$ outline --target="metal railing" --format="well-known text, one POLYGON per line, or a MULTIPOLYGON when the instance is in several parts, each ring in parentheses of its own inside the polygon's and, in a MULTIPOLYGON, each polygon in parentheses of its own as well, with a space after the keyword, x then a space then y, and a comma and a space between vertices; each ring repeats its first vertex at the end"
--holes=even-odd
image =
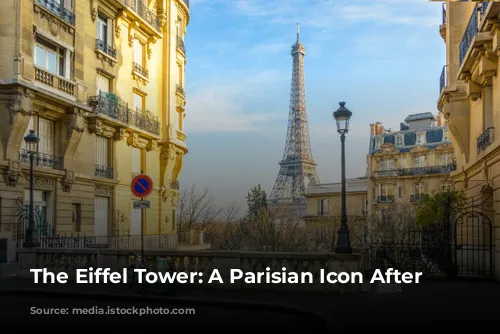
POLYGON ((478 26, 479 14, 479 4, 476 4, 472 13, 468 24, 466 28, 459 46, 459 65, 461 65, 471 45, 474 38, 477 34, 479 25, 478 26))
POLYGON ((410 196, 410 200, 411 202, 415 202, 422 201, 424 199, 425 195, 423 194, 413 194, 410 196))
POLYGON ((377 197, 377 203, 393 203, 394 201, 394 196, 392 195, 382 195, 377 197))
POLYGON ((185 45, 184 41, 181 36, 177 36, 177 49, 181 51, 185 54, 185 45))
POLYGON ((444 65, 442 69, 442 71, 440 77, 440 92, 439 90, 440 94, 446 86, 447 80, 447 66, 449 65, 444 65))
POLYGON ((64 7, 64 1, 46 0, 36 0, 37 3, 49 11, 56 16, 60 18, 66 22, 72 25, 75 25, 75 16, 73 12, 68 9, 64 7))
POLYGON ((160 131, 160 123, 157 117, 152 116, 150 112, 142 112, 128 108, 128 104, 126 103, 116 95, 112 93, 101 93, 99 95, 90 97, 89 104, 91 106, 94 113, 102 114, 117 120, 125 124, 132 125, 151 133, 158 135, 160 131))
MULTIPOLYGON (((62 170, 63 168, 63 159, 64 158, 45 153, 38 152, 34 158, 34 166, 53 168, 53 169, 62 170)), ((30 163, 30 158, 29 154, 25 149, 21 149, 19 153, 19 160, 25 163, 30 163)))
POLYGON ((113 179, 114 175, 114 170, 112 167, 95 164, 95 176, 102 177, 106 178, 113 179))
POLYGON ((148 69, 139 64, 135 62, 133 62, 133 71, 137 73, 138 73, 146 78, 149 78, 149 73, 148 69))
POLYGON ((160 20, 155 13, 148 8, 143 2, 142 0, 125 0, 125 4, 130 8, 140 17, 147 23, 153 27, 156 31, 161 31, 161 27, 160 20))
POLYGON ((490 145, 493 143, 494 137, 494 127, 488 127, 477 139, 477 153, 479 153, 484 150, 490 145))
POLYGON ((374 171, 374 177, 383 177, 392 176, 390 177, 403 176, 423 175, 430 174, 446 174, 450 173, 456 169, 456 164, 454 161, 453 163, 442 165, 422 167, 405 168, 389 170, 374 171))
POLYGON ((178 84, 176 86, 176 93, 181 95, 184 96, 185 94, 185 92, 182 86, 178 84))
POLYGON ((103 40, 97 39, 96 40, 96 49, 97 49, 108 55, 113 58, 116 58, 116 53, 117 55, 116 49, 111 46, 106 44, 103 40))

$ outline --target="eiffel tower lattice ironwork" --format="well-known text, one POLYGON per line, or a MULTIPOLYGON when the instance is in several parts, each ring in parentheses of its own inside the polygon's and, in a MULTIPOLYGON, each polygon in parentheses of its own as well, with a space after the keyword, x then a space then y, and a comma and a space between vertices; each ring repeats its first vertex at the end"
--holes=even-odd
POLYGON ((309 183, 315 184, 319 183, 319 178, 316 171, 316 164, 313 158, 309 136, 308 122, 307 118, 304 73, 304 64, 305 48, 300 42, 300 35, 299 24, 297 24, 297 38, 296 42, 291 49, 291 53, 293 60, 293 66, 290 97, 290 106, 287 135, 283 157, 279 164, 280 166, 277 178, 269 197, 270 204, 289 205, 292 211, 301 215, 305 214, 306 202, 304 194, 309 183))

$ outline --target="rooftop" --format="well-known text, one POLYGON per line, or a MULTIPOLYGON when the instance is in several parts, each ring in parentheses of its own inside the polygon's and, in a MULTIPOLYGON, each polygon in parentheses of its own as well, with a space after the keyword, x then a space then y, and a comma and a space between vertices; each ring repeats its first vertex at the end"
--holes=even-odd
POLYGON ((405 120, 405 122, 417 121, 419 120, 430 119, 434 120, 436 119, 434 115, 430 112, 426 112, 424 113, 412 114, 408 116, 405 120))
MULTIPOLYGON (((309 185, 306 191, 306 195, 318 194, 333 193, 341 193, 341 187, 342 185, 340 181, 335 183, 313 184, 309 185)), ((367 192, 368 189, 367 178, 365 177, 346 179, 346 192, 367 192)))

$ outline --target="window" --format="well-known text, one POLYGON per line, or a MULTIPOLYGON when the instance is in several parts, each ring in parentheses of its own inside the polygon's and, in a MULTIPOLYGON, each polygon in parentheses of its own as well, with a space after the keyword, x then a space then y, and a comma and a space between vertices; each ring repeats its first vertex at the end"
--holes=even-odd
POLYGON ((381 170, 386 171, 390 170, 394 170, 395 168, 395 160, 393 159, 383 159, 385 160, 381 160, 381 170))
POLYGON ((363 216, 366 216, 368 213, 368 201, 367 197, 363 197, 362 200, 362 204, 363 212, 362 210, 363 216))
POLYGON ((180 37, 182 36, 181 26, 182 22, 183 21, 179 18, 177 18, 176 23, 176 35, 180 37))
POLYGON ((182 64, 177 63, 179 64, 177 64, 178 75, 177 80, 178 78, 178 85, 182 87, 183 87, 183 68, 182 64))
MULTIPOLYGON (((52 209, 50 192, 38 190, 34 190, 33 195, 33 201, 35 212, 36 217, 35 222, 37 225, 37 236, 49 236, 52 231, 52 209)), ((26 189, 24 193, 25 203, 29 203, 30 199, 30 194, 29 189, 26 189)), ((29 225, 28 218, 25 222, 24 226, 25 230, 29 225)), ((26 204, 26 209, 29 210, 29 204, 26 204)))
POLYGON ((379 185, 379 192, 380 196, 385 197, 393 196, 393 186, 389 184, 382 184, 384 185, 379 185))
POLYGON ((328 213, 328 199, 320 199, 319 202, 319 210, 318 215, 321 216, 322 216, 328 213))
POLYGON ((425 156, 423 155, 419 156, 414 157, 414 167, 417 168, 421 168, 425 167, 425 156))
POLYGON ((419 182, 414 185, 414 195, 419 196, 423 195, 424 186, 423 182, 419 182))
POLYGON ((443 192, 452 190, 452 183, 447 181, 443 181, 442 183, 441 181, 441 191, 443 192))
POLYGON ((183 128, 183 112, 179 112, 178 115, 178 128, 181 132, 183 128))
POLYGON ((402 188, 400 185, 398 188, 398 197, 401 198, 402 196, 402 188))
POLYGON ((143 67, 144 64, 144 47, 139 40, 135 39, 134 38, 133 46, 134 58, 134 63, 136 63, 143 67))
POLYGON ((447 166, 447 165, 452 163, 452 158, 450 154, 448 153, 446 153, 439 156, 439 164, 442 166, 447 166))
POLYGON ((136 111, 141 111, 145 109, 145 100, 144 96, 136 92, 134 92, 133 95, 133 106, 136 111))
POLYGON ((108 236, 108 228, 109 206, 109 198, 107 197, 96 196, 94 203, 94 236, 108 236))
POLYGON ((74 232, 81 232, 81 204, 72 204, 72 216, 73 228, 74 232))
POLYGON ((424 132, 417 132, 416 135, 416 144, 418 144, 416 145, 425 144, 425 137, 426 133, 424 132))
POLYGON ((401 146, 405 145, 403 143, 403 138, 405 138, 401 135, 397 135, 396 138, 396 146, 401 146))
POLYGON ((102 42, 103 46, 105 47, 110 44, 108 39, 109 38, 107 37, 112 35, 108 34, 108 19, 101 15, 98 15, 97 22, 97 39, 102 42))
POLYGON ((110 142, 108 138, 101 136, 97 135, 96 138, 96 165, 103 166, 109 166, 110 162, 110 153, 109 155, 110 147, 110 142))
POLYGON ((68 55, 65 49, 58 46, 41 37, 37 36, 36 38, 35 51, 34 50, 35 56, 35 65, 43 70, 50 72, 63 77, 69 78, 69 63, 65 63, 69 58, 69 51, 68 55))
MULTIPOLYGON (((30 130, 35 130, 35 132, 39 138, 38 147, 38 152, 43 154, 52 155, 54 154, 54 122, 50 120, 36 116, 32 116, 30 120, 27 128, 25 134, 26 136, 30 130)), ((26 145, 23 139, 21 146, 21 149, 26 149, 26 145)))
POLYGON ((443 141, 447 141, 451 140, 449 138, 449 132, 447 129, 443 131, 443 141))
POLYGON ((377 137, 376 139, 375 137, 375 148, 378 149, 381 147, 382 143, 382 139, 381 137, 377 137))
POLYGON ((107 77, 99 73, 97 75, 97 82, 96 84, 97 88, 97 92, 98 96, 101 92, 104 93, 108 93, 111 91, 110 86, 110 79, 107 77))

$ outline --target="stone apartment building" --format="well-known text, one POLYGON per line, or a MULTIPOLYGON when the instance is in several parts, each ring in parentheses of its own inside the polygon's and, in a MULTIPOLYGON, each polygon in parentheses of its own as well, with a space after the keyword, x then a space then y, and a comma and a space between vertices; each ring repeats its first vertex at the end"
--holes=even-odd
MULTIPOLYGON (((336 234, 340 220, 341 208, 341 182, 336 183, 310 184, 305 193, 307 209, 307 213, 303 218, 310 231, 316 235, 317 241, 331 239, 331 234, 336 234)), ((367 196, 368 182, 367 178, 364 177, 360 178, 346 179, 346 208, 353 246, 361 246, 366 235, 365 234, 367 224, 368 204, 367 196)))
POLYGON ((387 218, 383 215, 390 215, 396 204, 402 204, 407 205, 418 202, 426 194, 431 194, 453 186, 450 174, 455 168, 453 148, 449 136, 448 129, 441 116, 436 117, 431 113, 421 113, 408 116, 400 126, 400 131, 392 131, 387 129, 379 122, 370 125, 370 141, 367 159, 368 193, 368 214, 373 218, 383 220, 387 218))
POLYGON ((0 28, 0 118, 0 168, 4 177, 0 179, 0 261, 11 261, 27 224, 22 212, 29 199, 29 160, 23 138, 31 128, 40 139, 35 160, 34 198, 37 215, 36 226, 39 237, 55 233, 60 235, 77 234, 100 236, 139 235, 143 226, 146 235, 166 235, 175 232, 175 210, 179 196, 178 178, 182 168, 183 156, 187 153, 186 136, 183 131, 185 98, 184 94, 186 55, 184 40, 189 19, 189 0, 0 0, 0 9, 4 14, 0 28), (152 207, 146 210, 144 225, 139 210, 133 208, 134 197, 130 190, 130 181, 142 171, 153 179, 153 192, 147 197, 152 207))
POLYGON ((439 29, 446 46, 446 57, 440 79, 440 90, 437 104, 440 112, 446 117, 456 157, 457 168, 451 175, 457 189, 465 191, 468 198, 477 198, 477 203, 481 203, 480 209, 477 204, 474 208, 482 211, 475 216, 476 222, 467 221, 468 231, 462 236, 470 240, 461 242, 470 245, 475 257, 483 259, 482 272, 500 277, 500 250, 496 246, 500 239, 498 213, 500 209, 498 188, 500 180, 500 142, 495 134, 496 128, 500 127, 500 83, 498 75, 499 66, 500 34, 499 26, 500 2, 467 2, 443 1, 442 22, 439 29))

